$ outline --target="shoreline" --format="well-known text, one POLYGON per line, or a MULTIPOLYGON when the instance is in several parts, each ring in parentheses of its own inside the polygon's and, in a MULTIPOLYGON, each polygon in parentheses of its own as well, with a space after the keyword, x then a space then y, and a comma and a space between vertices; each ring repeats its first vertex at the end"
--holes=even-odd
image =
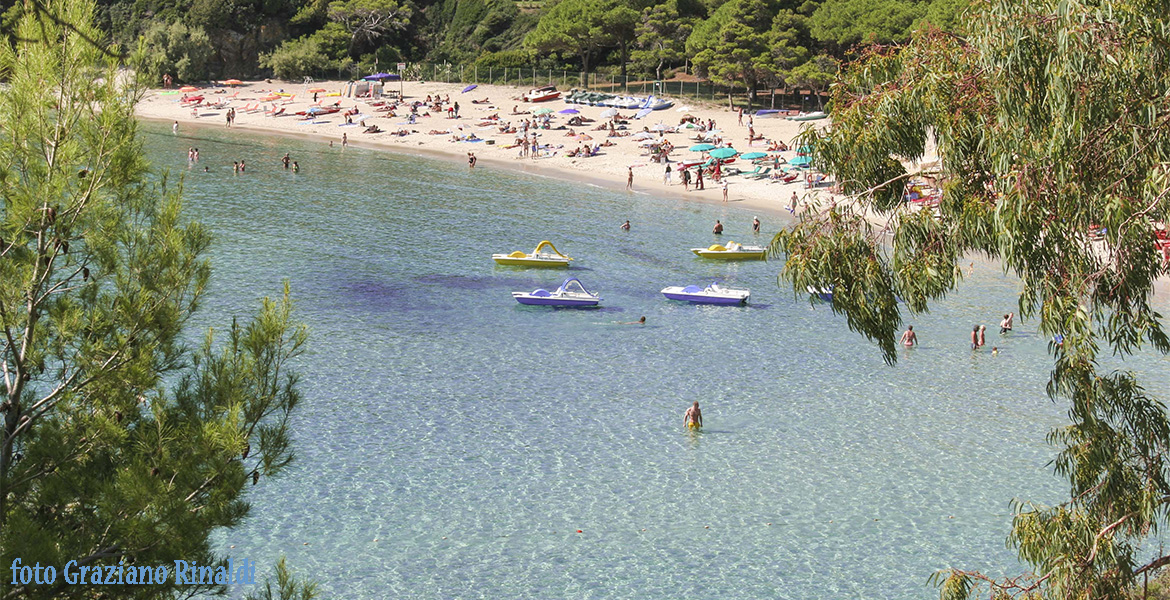
MULTIPOLYGON (((527 105, 512 97, 524 91, 517 88, 482 84, 468 94, 460 94, 461 84, 403 82, 406 101, 425 100, 427 95, 441 94, 460 104, 460 118, 450 120, 444 116, 421 117, 411 126, 373 110, 365 100, 338 96, 320 97, 322 105, 340 101, 341 109, 359 109, 358 115, 383 129, 383 133, 363 134, 360 125, 338 129, 344 118, 339 112, 309 123, 296 116, 268 117, 261 113, 242 112, 245 106, 261 106, 257 98, 284 87, 296 95, 277 104, 288 113, 305 110, 313 105, 310 95, 299 101, 304 85, 261 81, 247 82, 234 88, 210 88, 189 94, 204 96, 205 100, 231 100, 222 110, 203 109, 197 117, 180 100, 182 93, 151 88, 136 108, 138 119, 179 123, 179 127, 226 127, 225 110, 234 107, 238 112, 233 128, 263 135, 287 136, 337 145, 346 133, 349 144, 365 149, 434 158, 467 164, 467 152, 474 152, 479 165, 594 185, 614 191, 624 190, 629 166, 635 174, 632 193, 711 204, 723 204, 720 184, 710 181, 704 192, 684 191, 675 172, 669 186, 662 183, 664 164, 651 162, 637 142, 627 137, 608 138, 591 127, 603 122, 599 115, 607 108, 570 104, 558 100, 527 105), (540 129, 541 141, 555 146, 556 155, 535 160, 518 157, 520 151, 503 147, 521 134, 500 134, 482 118, 498 113, 500 123, 518 124, 534 116, 506 114, 512 105, 530 111, 542 108, 553 109, 552 126, 562 129, 540 129), (615 145, 602 148, 602 154, 586 158, 571 158, 563 153, 577 146, 580 135, 587 134, 594 145, 609 138, 615 145), (568 116, 556 112, 571 107, 595 122, 583 126, 567 127, 568 116), (452 136, 470 134, 497 141, 494 145, 452 142, 452 136), (426 128, 445 127, 451 134, 427 135, 426 128), (387 132, 405 128, 414 133, 399 138, 387 132), (488 99, 488 104, 472 104, 472 99, 488 99)), ((728 176, 729 205, 792 221, 786 205, 793 192, 797 192, 801 206, 829 196, 826 188, 806 190, 802 180, 788 184, 746 179, 744 175, 728 176)), ((657 124, 672 125, 686 114, 704 122, 715 120, 721 137, 742 152, 764 151, 765 142, 747 145, 749 115, 745 112, 743 125, 738 124, 738 114, 725 107, 679 106, 651 113, 645 120, 629 120, 627 134, 657 124)), ((753 122, 757 136, 789 144, 805 123, 774 119, 760 119, 753 122)), ((686 149, 696 142, 690 132, 678 132, 661 136, 676 146, 667 163, 675 170, 680 162, 702 156, 686 149)), ((333 81, 313 84, 327 90, 341 90, 347 83, 333 81)), ((736 163, 745 170, 754 168, 741 159, 736 163)), ((796 152, 781 153, 785 159, 794 158, 796 152)), ((828 125, 827 120, 811 122, 815 126, 828 125)))

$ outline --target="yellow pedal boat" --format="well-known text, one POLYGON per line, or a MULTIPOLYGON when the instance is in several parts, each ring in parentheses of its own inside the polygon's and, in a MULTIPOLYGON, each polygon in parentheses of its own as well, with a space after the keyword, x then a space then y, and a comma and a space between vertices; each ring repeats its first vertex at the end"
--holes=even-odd
POLYGON ((765 260, 766 248, 761 246, 745 246, 733 241, 726 247, 718 244, 712 245, 706 248, 692 248, 691 251, 697 255, 704 258, 724 260, 765 260))
POLYGON ((573 259, 560 253, 550 241, 544 240, 539 243, 531 253, 525 253, 521 251, 516 251, 509 254, 493 254, 492 258, 496 263, 501 265, 543 267, 567 267, 573 259))

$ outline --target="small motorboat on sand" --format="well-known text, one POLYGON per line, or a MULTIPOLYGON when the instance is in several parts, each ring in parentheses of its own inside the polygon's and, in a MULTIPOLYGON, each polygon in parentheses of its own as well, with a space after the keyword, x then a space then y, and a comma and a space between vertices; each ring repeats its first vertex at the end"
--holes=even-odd
POLYGON ((562 94, 553 86, 551 85, 532 89, 522 95, 521 99, 525 102, 541 102, 550 101, 559 98, 562 94))
POLYGON ((750 296, 750 291, 745 289, 732 289, 722 287, 713 282, 710 286, 703 288, 693 285, 689 285, 685 287, 675 286, 665 288, 660 292, 668 299, 704 304, 729 305, 739 305, 746 304, 750 296))
POLYGON ((493 254, 492 258, 497 264, 504 265, 540 267, 568 267, 572 258, 560 253, 550 241, 545 240, 540 242, 531 253, 525 253, 521 251, 515 251, 509 254, 493 254))
POLYGON ((697 255, 704 258, 724 260, 765 260, 766 248, 761 246, 745 246, 733 241, 725 247, 716 243, 706 248, 692 248, 691 251, 697 255))
POLYGON ((827 114, 822 111, 813 111, 815 112, 801 113, 797 115, 785 117, 787 120, 800 122, 817 120, 827 118, 827 114))
POLYGON ((601 300, 600 296, 585 289, 577 278, 567 278, 559 288, 551 292, 544 289, 537 289, 529 293, 525 292, 512 292, 512 296, 521 304, 564 307, 597 307, 601 300))

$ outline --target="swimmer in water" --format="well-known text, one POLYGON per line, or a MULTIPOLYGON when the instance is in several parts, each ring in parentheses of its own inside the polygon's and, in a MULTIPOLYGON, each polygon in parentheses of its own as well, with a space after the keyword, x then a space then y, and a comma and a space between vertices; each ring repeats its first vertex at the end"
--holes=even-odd
POLYGON ((905 333, 904 331, 900 341, 903 345, 908 348, 913 346, 917 344, 918 342, 916 334, 913 330, 912 324, 910 325, 905 333))
POLYGON ((646 320, 646 316, 642 316, 639 320, 635 321, 627 322, 617 322, 617 324, 627 325, 632 324, 645 324, 646 320))
POLYGON ((686 428, 691 429, 698 429, 702 427, 702 416, 698 401, 694 401, 692 406, 688 408, 684 415, 684 423, 686 428))
POLYGON ((629 231, 631 226, 629 220, 627 220, 620 226, 621 230, 625 231, 629 231))

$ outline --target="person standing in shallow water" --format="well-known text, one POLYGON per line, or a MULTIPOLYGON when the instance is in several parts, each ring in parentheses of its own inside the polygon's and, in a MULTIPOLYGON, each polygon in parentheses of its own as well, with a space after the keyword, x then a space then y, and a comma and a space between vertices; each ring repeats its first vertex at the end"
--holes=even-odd
POLYGON ((913 326, 911 324, 902 335, 900 341, 907 348, 911 347, 917 344, 918 342, 916 334, 913 330, 913 326))
POLYGON ((689 429, 698 429, 702 427, 702 415, 698 400, 694 401, 692 406, 684 413, 684 425, 689 429))
POLYGON ((724 227, 718 219, 711 232, 715 235, 722 235, 724 227))

